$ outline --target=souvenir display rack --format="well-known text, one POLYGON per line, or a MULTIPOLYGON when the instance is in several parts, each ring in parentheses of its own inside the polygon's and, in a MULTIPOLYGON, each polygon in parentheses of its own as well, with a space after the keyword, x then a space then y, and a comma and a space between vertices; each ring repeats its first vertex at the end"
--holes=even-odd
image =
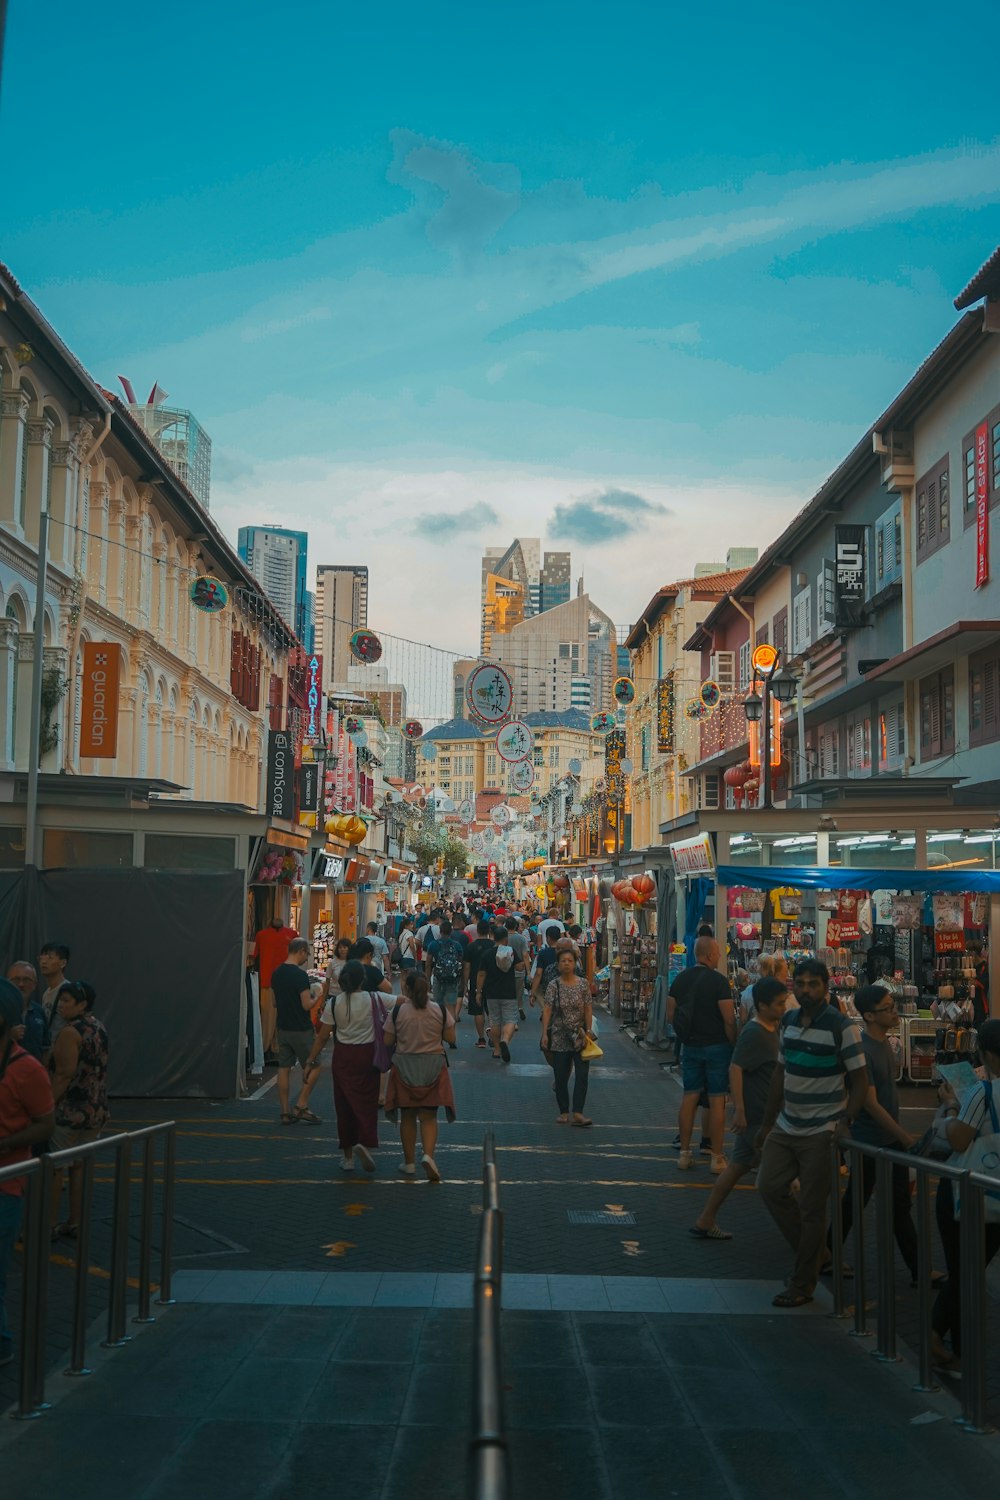
POLYGON ((633 1027, 640 1032, 644 1032, 656 978, 656 937, 652 933, 622 933, 619 940, 619 963, 617 983, 618 1019, 622 1026, 633 1027))

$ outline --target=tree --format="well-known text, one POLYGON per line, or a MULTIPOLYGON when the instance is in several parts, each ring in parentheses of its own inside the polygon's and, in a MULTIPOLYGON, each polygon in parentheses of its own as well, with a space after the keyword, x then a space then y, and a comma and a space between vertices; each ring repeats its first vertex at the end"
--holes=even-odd
POLYGON ((425 873, 432 873, 436 868, 437 862, 441 854, 441 838, 440 831, 423 823, 409 835, 408 842, 421 871, 425 873))
POLYGON ((445 831, 441 843, 439 857, 443 859, 445 876, 452 879, 465 875, 470 866, 470 852, 465 843, 451 832, 445 831))

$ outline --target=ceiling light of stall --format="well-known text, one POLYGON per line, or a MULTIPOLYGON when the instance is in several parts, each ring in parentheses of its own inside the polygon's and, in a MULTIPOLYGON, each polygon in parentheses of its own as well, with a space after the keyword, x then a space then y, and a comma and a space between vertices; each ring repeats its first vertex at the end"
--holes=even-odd
POLYGON ((957 839, 960 835, 957 832, 953 833, 938 833, 928 835, 927 840, 928 844, 950 841, 957 839))
POLYGON ((836 839, 838 847, 845 846, 853 846, 861 844, 863 840, 861 836, 849 836, 836 839))
POLYGON ((795 836, 782 839, 775 839, 773 847, 778 848, 791 847, 797 845, 799 841, 795 836))
POLYGON ((963 841, 966 845, 971 845, 989 843, 994 843, 1000 835, 993 833, 980 835, 970 836, 965 837, 963 841))
POLYGON ((750 836, 739 834, 730 837, 730 845, 746 843, 750 841, 750 836))
POLYGON ((909 837, 898 840, 898 847, 914 847, 916 843, 916 839, 912 837, 909 837))

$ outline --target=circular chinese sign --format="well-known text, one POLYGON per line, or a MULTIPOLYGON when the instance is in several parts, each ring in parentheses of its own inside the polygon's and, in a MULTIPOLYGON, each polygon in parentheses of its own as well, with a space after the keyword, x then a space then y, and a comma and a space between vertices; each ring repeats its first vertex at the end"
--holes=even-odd
POLYGON ((492 820, 496 825, 502 828, 512 821, 512 814, 510 808, 503 804, 500 804, 493 809, 491 814, 492 820))
POLYGON ((608 734, 616 727, 616 720, 614 714, 605 712, 601 712, 592 716, 590 726, 593 733, 608 734))
POLYGON ((407 720, 403 727, 403 732, 406 737, 411 740, 420 738, 423 734, 423 727, 419 720, 407 720))
POLYGON ((469 799, 465 799, 459 805, 458 811, 461 821, 466 824, 470 824, 473 820, 475 811, 473 802, 469 799))
POLYGON ((509 763, 517 763, 531 756, 534 746, 533 732, 529 726, 520 720, 513 720, 500 730, 496 738, 496 748, 502 759, 509 763))
POLYGON ((702 683, 699 696, 703 704, 710 709, 714 709, 719 705, 722 695, 719 685, 715 680, 710 679, 702 683))
POLYGON ((382 653, 382 644, 377 635, 367 630, 357 630, 350 636, 349 647, 352 655, 357 661, 365 663, 374 663, 380 660, 382 653))
POLYGON ((690 698, 685 706, 685 714, 688 719, 698 721, 709 718, 711 711, 708 706, 699 698, 690 698))
POLYGON ((344 731, 353 739, 360 735, 365 730, 362 721, 358 718, 348 716, 344 721, 344 731))
POLYGON ((513 700, 511 679, 505 671, 494 664, 484 663, 477 667, 469 676, 466 686, 466 696, 469 709, 484 723, 492 726, 501 724, 511 711, 513 700))
POLYGON ((524 792, 530 789, 535 779, 534 769, 529 760, 524 760, 513 765, 509 773, 509 783, 512 789, 518 792, 524 792))
POLYGON ((191 603, 202 612, 217 613, 226 608, 229 601, 229 593, 225 584, 210 575, 206 575, 194 578, 189 589, 189 598, 191 603))
POLYGON ((623 705, 631 704, 634 700, 636 695, 635 685, 630 677, 622 676, 615 680, 612 691, 616 702, 623 705))
POLYGON ((437 746, 434 742, 430 741, 420 746, 420 753, 426 758, 432 760, 436 758, 438 753, 437 746))

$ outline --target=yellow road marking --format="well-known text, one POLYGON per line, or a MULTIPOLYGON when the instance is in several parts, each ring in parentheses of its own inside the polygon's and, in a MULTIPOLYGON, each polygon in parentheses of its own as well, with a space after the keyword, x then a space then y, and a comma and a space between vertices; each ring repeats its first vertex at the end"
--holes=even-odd
POLYGON ((345 1205, 343 1212, 349 1216, 355 1217, 359 1217, 368 1212, 372 1211, 372 1205, 357 1203, 345 1205))
MULTIPOLYGON (((110 1280, 110 1272, 101 1266, 90 1264, 88 1268, 88 1274, 102 1280, 110 1280)), ((50 1264, 54 1264, 74 1268, 76 1263, 74 1259, 53 1253, 49 1257, 50 1264)), ((138 1278, 128 1277, 127 1284, 130 1288, 138 1289, 140 1284, 138 1278)), ((151 1292, 159 1291, 159 1285, 151 1282, 150 1287, 151 1292)))
POLYGON ((320 1247, 327 1252, 326 1258, 343 1258, 349 1249, 357 1248, 357 1246, 351 1242, 343 1241, 338 1241, 331 1244, 320 1247))

